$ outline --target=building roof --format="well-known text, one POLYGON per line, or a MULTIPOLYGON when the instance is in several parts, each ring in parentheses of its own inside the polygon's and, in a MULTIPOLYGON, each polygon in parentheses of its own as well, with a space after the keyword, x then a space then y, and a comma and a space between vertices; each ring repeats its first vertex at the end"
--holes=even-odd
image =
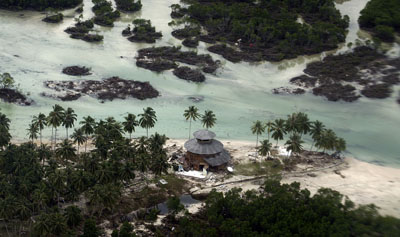
POLYGON ((222 152, 217 155, 213 157, 207 158, 202 158, 211 166, 219 166, 228 162, 231 158, 228 152, 224 149, 222 152))
POLYGON ((206 130, 199 130, 193 133, 193 134, 196 139, 203 140, 211 140, 215 138, 216 134, 214 132, 206 130))
POLYGON ((196 138, 193 138, 185 142, 184 146, 187 151, 195 154, 206 155, 210 155, 219 153, 223 151, 223 145, 220 141, 216 140, 211 140, 210 142, 204 143, 199 143, 196 138))

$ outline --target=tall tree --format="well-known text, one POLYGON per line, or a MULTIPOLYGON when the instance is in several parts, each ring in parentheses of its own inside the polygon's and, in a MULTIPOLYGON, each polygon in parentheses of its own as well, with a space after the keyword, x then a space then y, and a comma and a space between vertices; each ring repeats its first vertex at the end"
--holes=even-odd
POLYGON ((189 120, 189 138, 190 140, 191 132, 191 128, 192 120, 195 121, 196 121, 196 119, 200 118, 200 114, 198 113, 198 109, 194 106, 189 106, 189 108, 185 110, 183 116, 185 117, 186 121, 189 120))
POLYGON ((136 116, 133 114, 129 113, 128 116, 125 117, 125 121, 123 122, 122 123, 124 131, 129 133, 129 138, 131 141, 132 137, 132 133, 135 132, 135 127, 139 125, 138 121, 136 120, 136 116))
POLYGON ((311 130, 311 126, 312 124, 309 119, 307 114, 303 113, 304 112, 299 112, 297 115, 297 119, 298 129, 297 129, 300 134, 300 136, 301 138, 303 134, 305 135, 309 133, 311 130))
POLYGON ((285 120, 281 119, 276 119, 272 125, 271 129, 272 133, 272 138, 276 140, 277 141, 276 145, 278 145, 278 141, 281 140, 283 140, 284 136, 285 133, 286 135, 285 124, 285 120))
POLYGON ((342 138, 337 138, 335 142, 334 148, 337 152, 341 152, 345 150, 346 150, 346 141, 342 138))
POLYGON ((148 129, 154 127, 155 123, 157 120, 156 116, 156 112, 150 107, 146 107, 148 108, 142 110, 145 111, 141 114, 139 114, 140 120, 139 118, 139 123, 141 127, 146 129, 147 138, 148 136, 148 129))
POLYGON ((268 121, 265 125, 267 130, 268 140, 270 139, 270 135, 273 123, 274 122, 268 121))
POLYGON ((35 123, 30 123, 27 129, 27 133, 29 140, 30 138, 33 144, 35 138, 36 139, 38 138, 37 135, 39 131, 37 130, 39 130, 35 123))
POLYGON ((266 156, 270 153, 272 146, 272 144, 268 141, 270 140, 263 140, 261 143, 259 149, 258 147, 258 151, 262 156, 266 156))
POLYGON ((47 122, 45 114, 41 113, 39 113, 38 116, 34 116, 32 122, 37 126, 39 130, 40 140, 40 144, 42 144, 42 130, 43 130, 46 125, 47 127, 47 122))
POLYGON ((57 156, 58 157, 62 159, 62 161, 74 159, 76 155, 75 154, 76 149, 72 146, 72 143, 68 140, 66 139, 58 145, 58 147, 55 152, 57 156))
POLYGON ((82 121, 79 123, 83 126, 81 128, 86 136, 85 147, 85 153, 87 150, 87 143, 89 138, 89 134, 90 135, 94 133, 95 120, 90 116, 86 116, 88 117, 83 117, 83 121, 82 121))
POLYGON ((47 125, 52 127, 52 137, 53 135, 53 129, 54 131, 54 145, 52 144, 54 150, 54 148, 57 142, 57 128, 62 124, 64 117, 64 109, 59 105, 57 104, 53 106, 53 111, 50 112, 47 118, 47 125))
POLYGON ((66 129, 66 139, 69 139, 68 133, 68 129, 73 127, 76 120, 77 120, 77 116, 74 111, 73 109, 68 107, 64 114, 63 122, 62 124, 66 129))
POLYGON ((258 153, 258 141, 259 135, 260 135, 265 132, 265 127, 263 123, 261 121, 257 120, 258 121, 254 122, 252 127, 251 128, 252 133, 255 134, 256 134, 256 145, 257 155, 258 153))
POLYGON ((84 136, 84 132, 83 132, 82 128, 78 128, 80 129, 74 129, 74 131, 71 137, 74 140, 72 141, 78 145, 78 149, 77 150, 79 156, 79 151, 80 145, 81 145, 86 142, 87 138, 84 136))
POLYGON ((215 125, 216 121, 217 120, 215 115, 212 111, 208 110, 207 109, 201 119, 201 120, 203 124, 203 128, 204 126, 207 130, 215 125))
POLYGON ((298 153, 302 151, 302 145, 300 145, 304 142, 301 139, 300 135, 299 135, 295 133, 294 134, 290 136, 288 141, 284 144, 287 145, 286 151, 291 151, 291 154, 296 153, 298 153))
POLYGON ((311 123, 310 134, 313 140, 313 142, 311 146, 310 150, 312 150, 314 143, 318 140, 325 128, 325 125, 321 122, 317 120, 315 122, 311 123))
POLYGON ((0 114, 0 135, 1 133, 0 140, 0 148, 4 147, 5 146, 10 142, 11 138, 11 134, 9 133, 10 123, 11 121, 7 118, 5 114, 1 113, 0 114))
POLYGON ((323 153, 324 152, 327 150, 334 150, 337 138, 336 134, 330 129, 326 129, 322 131, 321 136, 318 137, 318 139, 315 144, 319 149, 323 149, 323 153))

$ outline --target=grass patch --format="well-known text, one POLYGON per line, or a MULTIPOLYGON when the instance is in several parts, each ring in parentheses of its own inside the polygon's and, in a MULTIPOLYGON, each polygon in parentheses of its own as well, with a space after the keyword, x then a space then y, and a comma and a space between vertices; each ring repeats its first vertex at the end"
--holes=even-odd
MULTIPOLYGON (((187 182, 185 180, 178 177, 173 174, 169 174, 161 176, 161 178, 167 181, 167 184, 162 184, 158 182, 157 184, 160 188, 169 193, 173 193, 174 195, 178 195, 182 194, 185 190, 187 186, 186 187, 187 182)), ((158 177, 157 182, 159 179, 158 177)))
POLYGON ((279 161, 280 160, 273 159, 275 160, 270 160, 258 162, 254 162, 241 164, 235 166, 235 169, 234 174, 239 175, 250 176, 271 175, 275 175, 281 172, 282 168, 282 166, 279 161))

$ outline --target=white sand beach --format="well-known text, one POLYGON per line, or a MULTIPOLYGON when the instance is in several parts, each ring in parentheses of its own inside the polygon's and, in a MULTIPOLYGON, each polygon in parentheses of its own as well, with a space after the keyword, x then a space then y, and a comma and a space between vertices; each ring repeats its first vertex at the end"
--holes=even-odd
MULTIPOLYGON (((324 187, 334 189, 347 196, 357 204, 374 204, 379 207, 379 212, 383 215, 390 215, 400 218, 400 169, 385 167, 357 160, 353 158, 345 158, 342 164, 334 167, 311 172, 313 175, 308 175, 311 173, 300 173, 287 174, 283 176, 282 183, 300 182, 302 188, 308 188, 313 195, 319 188, 324 187)), ((232 155, 234 162, 240 163, 251 162, 251 154, 255 152, 255 142, 241 141, 222 141, 225 147, 232 155)), ((245 190, 257 188, 258 186, 248 181, 248 183, 242 183, 226 185, 224 189, 228 189, 234 187, 239 187, 245 190)), ((183 147, 185 140, 174 140, 172 139, 167 141, 167 146, 183 147)), ((237 179, 242 177, 233 177, 228 181, 237 179)))

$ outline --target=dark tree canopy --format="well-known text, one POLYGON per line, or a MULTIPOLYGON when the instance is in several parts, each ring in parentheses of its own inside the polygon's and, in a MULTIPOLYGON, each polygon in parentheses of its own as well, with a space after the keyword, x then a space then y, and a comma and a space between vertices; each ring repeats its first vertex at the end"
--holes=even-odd
POLYGON ((270 180, 265 183, 261 192, 249 191, 242 196, 239 189, 232 189, 225 194, 212 191, 206 201, 206 205, 198 215, 182 217, 179 221, 172 236, 395 236, 399 234, 400 220, 392 217, 383 217, 378 214, 375 206, 371 205, 356 207, 353 203, 338 192, 330 189, 322 188, 312 197, 307 189, 300 189, 299 183, 281 184, 276 180, 270 180))
POLYGON ((305 0, 301 1, 295 0, 277 1, 279 0, 263 0, 259 1, 249 0, 219 0, 215 1, 201 0, 193 1, 187 9, 178 6, 173 7, 173 11, 187 15, 192 23, 201 25, 208 33, 208 40, 213 40, 219 42, 226 42, 232 44, 238 42, 241 50, 258 55, 252 56, 254 61, 265 59, 268 60, 280 60, 286 58, 291 58, 303 54, 312 54, 335 48, 340 42, 344 42, 349 20, 347 16, 342 17, 339 11, 335 8, 333 0, 305 0))
POLYGON ((383 41, 393 42, 395 38, 394 35, 395 32, 400 33, 400 0, 372 0, 367 3, 366 7, 362 11, 359 20, 360 27, 367 30, 372 31, 374 35, 383 41))
POLYGON ((77 5, 82 3, 82 0, 1 0, 0 3, 0 8, 13 9, 21 10, 26 9, 31 9, 42 10, 48 8, 62 9, 76 7, 77 5))

